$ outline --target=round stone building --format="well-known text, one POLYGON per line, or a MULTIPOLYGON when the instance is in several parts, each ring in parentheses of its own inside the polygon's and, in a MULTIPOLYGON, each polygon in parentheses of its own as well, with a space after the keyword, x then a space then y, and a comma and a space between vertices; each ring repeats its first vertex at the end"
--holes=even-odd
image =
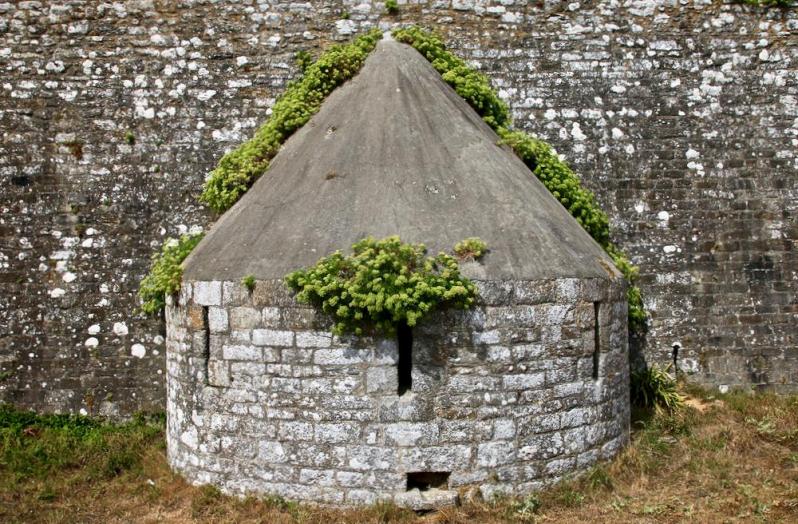
POLYGON ((486 124, 412 47, 383 39, 356 77, 333 92, 313 119, 287 141, 264 176, 214 226, 185 262, 182 291, 167 306, 168 457, 170 464, 192 482, 214 484, 227 493, 272 493, 291 499, 339 505, 363 504, 386 499, 418 509, 456 502, 458 490, 475 487, 487 498, 497 493, 524 494, 614 455, 628 441, 629 413, 626 283, 605 253, 486 124), (283 276, 370 235, 376 238, 399 234, 403 241, 424 243, 432 254, 447 250, 466 237, 480 237, 491 249, 480 261, 461 264, 462 272, 478 284, 479 304, 471 310, 434 312, 402 339, 332 336, 328 317, 297 301, 283 283, 283 276), (240 281, 249 274, 258 280, 251 292, 240 281))

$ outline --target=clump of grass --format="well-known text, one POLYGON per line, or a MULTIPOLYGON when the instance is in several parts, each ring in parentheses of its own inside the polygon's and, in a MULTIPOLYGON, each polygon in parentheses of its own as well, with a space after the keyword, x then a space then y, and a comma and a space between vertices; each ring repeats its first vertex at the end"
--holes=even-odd
POLYGON ((471 237, 458 242, 454 247, 454 254, 461 260, 476 260, 482 257, 487 251, 487 244, 479 238, 475 237, 471 237))
POLYGON ((684 399, 678 392, 676 379, 670 376, 667 369, 664 370, 654 364, 643 369, 632 371, 630 379, 631 401, 633 405, 639 408, 653 410, 664 410, 672 413, 684 405, 684 399))
POLYGON ((243 277, 241 281, 242 285, 251 293, 255 288, 256 284, 256 280, 254 276, 252 275, 248 275, 244 277, 243 277))
POLYGON ((296 53, 295 57, 295 61, 300 70, 304 73, 307 69, 313 62, 313 57, 307 50, 301 50, 296 53))
POLYGON ((518 499, 511 502, 508 507, 508 511, 505 512, 506 516, 513 520, 517 520, 519 522, 533 522, 536 520, 538 512, 540 511, 542 504, 539 494, 533 493, 522 499, 518 499))
POLYGON ((129 145, 134 145, 136 141, 136 139, 135 134, 131 131, 129 130, 125 133, 124 137, 124 141, 129 145))
POLYGON ((397 0, 386 0, 385 5, 386 10, 389 14, 393 15, 398 13, 399 11, 399 6, 397 0))

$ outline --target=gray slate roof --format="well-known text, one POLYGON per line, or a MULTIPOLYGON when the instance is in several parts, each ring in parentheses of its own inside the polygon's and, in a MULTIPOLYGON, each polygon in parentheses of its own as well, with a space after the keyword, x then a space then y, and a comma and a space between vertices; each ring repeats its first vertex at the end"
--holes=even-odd
POLYGON ((286 142, 268 170, 243 197, 219 219, 185 262, 184 278, 188 280, 238 280, 249 274, 259 279, 283 278, 290 271, 313 264, 321 257, 339 249, 348 252, 352 243, 368 235, 378 238, 398 234, 404 241, 423 242, 431 253, 451 250, 455 243, 467 237, 478 236, 488 244, 490 251, 479 264, 469 264, 465 271, 471 278, 531 280, 562 277, 610 277, 611 260, 510 149, 498 145, 498 137, 415 49, 391 40, 382 40, 368 59, 358 75, 330 95, 318 113, 286 142))

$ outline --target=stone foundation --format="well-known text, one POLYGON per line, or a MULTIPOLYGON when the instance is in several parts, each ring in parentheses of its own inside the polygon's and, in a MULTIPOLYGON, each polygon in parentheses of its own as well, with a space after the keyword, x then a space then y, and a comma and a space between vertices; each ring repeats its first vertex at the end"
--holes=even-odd
POLYGON ((296 303, 280 281, 259 281, 251 294, 237 282, 196 282, 185 284, 179 298, 167 308, 167 360, 168 456, 170 464, 194 483, 212 483, 228 493, 271 493, 297 500, 339 505, 359 505, 386 499, 420 509, 433 498, 439 503, 453 502, 460 487, 478 486, 483 495, 529 492, 616 454, 629 439, 628 357, 625 288, 621 282, 570 279, 538 282, 479 282, 481 301, 475 310, 438 312, 413 330, 411 389, 398 395, 398 346, 396 340, 331 336, 328 321, 306 306, 296 303), (408 490, 408 473, 437 472, 442 484, 428 491, 408 490))

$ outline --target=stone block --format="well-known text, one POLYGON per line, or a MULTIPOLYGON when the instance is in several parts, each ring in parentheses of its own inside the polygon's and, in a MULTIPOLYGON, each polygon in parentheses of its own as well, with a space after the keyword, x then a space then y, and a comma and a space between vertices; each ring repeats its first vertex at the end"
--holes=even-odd
POLYGON ((252 331, 252 338, 253 344, 260 346, 285 347, 290 347, 293 345, 294 335, 293 331, 288 331, 265 329, 256 329, 252 331))
POLYGON ((230 309, 230 321, 231 329, 236 330, 250 330, 259 326, 261 321, 261 314, 260 310, 246 306, 239 307, 234 307, 230 309))
POLYGON ((323 443, 333 443, 356 442, 360 434, 360 428, 358 424, 352 423, 317 423, 315 427, 314 437, 316 442, 323 443))
POLYGON ((314 437, 314 429, 313 424, 309 422, 292 421, 290 422, 282 422, 279 427, 278 434, 280 440, 301 441, 312 441, 314 437))
POLYGON ((401 422, 386 425, 384 429, 385 434, 386 444, 403 447, 425 445, 434 445, 438 442, 439 431, 437 423, 423 423, 401 422))
POLYGON ((255 346, 237 345, 223 345, 223 358, 226 360, 240 360, 261 361, 262 357, 262 352, 261 348, 255 346))
POLYGON ((397 494, 394 498, 394 501, 397 505, 411 509, 415 511, 431 511, 459 505, 459 496, 457 491, 443 490, 435 488, 430 489, 423 491, 415 489, 402 493, 397 494))
POLYGON ((331 486, 335 485, 335 480, 334 478, 335 470, 321 470, 304 468, 300 470, 299 477, 299 482, 303 484, 307 484, 321 486, 331 486))
POLYGON ((519 374, 509 375, 505 375, 502 379, 502 388, 506 390, 533 390, 540 389, 545 383, 546 374, 542 372, 540 373, 519 374))
POLYGON ((454 444, 455 445, 437 446, 433 446, 403 449, 400 463, 405 471, 452 471, 465 469, 468 465, 472 457, 472 447, 468 445, 464 445, 454 444))
POLYGON ((209 331, 212 333, 219 333, 226 332, 229 326, 228 321, 228 315, 226 309, 219 307, 208 307, 208 321, 209 331))
POLYGON ((349 365, 365 363, 369 361, 369 357, 371 352, 367 349, 347 348, 326 348, 314 350, 313 355, 313 363, 320 365, 349 365))
POLYGON ((209 385, 219 387, 229 387, 231 382, 230 379, 230 375, 228 363, 224 361, 209 361, 208 366, 208 381, 209 385))
POLYGON ((222 286, 220 281, 201 281, 194 284, 193 302, 202 306, 221 306, 222 302, 222 286))
POLYGON ((396 449, 386 447, 368 446, 360 446, 356 445, 348 447, 348 468, 357 471, 384 471, 396 468, 398 460, 398 453, 396 449))
POLYGON ((249 301, 249 290, 239 282, 224 281, 222 284, 222 297, 223 305, 227 307, 240 305, 249 301))
POLYGON ((284 446, 280 442, 270 441, 261 441, 258 446, 258 459, 262 462, 268 464, 277 464, 287 462, 288 454, 284 446))
POLYGON ((376 393, 395 394, 398 390, 398 373, 396 367, 381 366, 379 367, 369 367, 366 373, 366 391, 369 393, 376 393))
POLYGON ((296 346, 299 348, 325 348, 330 346, 332 341, 332 334, 325 332, 313 332, 301 331, 296 333, 296 346))
POLYGON ((500 465, 507 464, 513 461, 516 456, 516 451, 513 442, 506 442, 499 441, 495 442, 490 442, 479 444, 477 451, 477 465, 484 467, 494 467, 500 465))

